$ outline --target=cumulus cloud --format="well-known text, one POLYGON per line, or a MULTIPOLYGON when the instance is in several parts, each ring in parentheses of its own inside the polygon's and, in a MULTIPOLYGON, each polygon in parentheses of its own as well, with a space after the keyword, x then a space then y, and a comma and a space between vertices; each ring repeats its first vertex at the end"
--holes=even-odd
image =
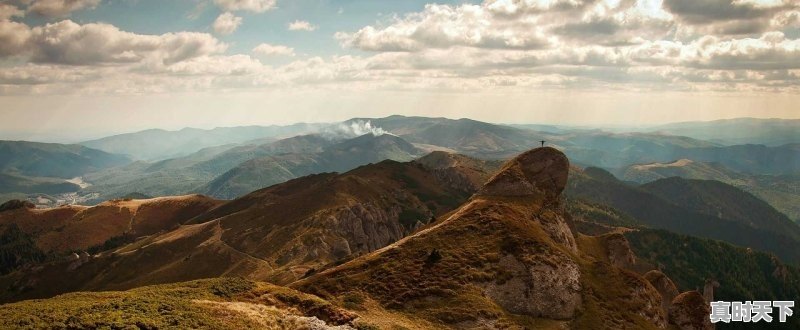
POLYGON ((0 3, 0 20, 8 20, 14 17, 20 17, 24 16, 24 11, 13 5, 8 3, 0 3))
POLYGON ((307 21, 297 20, 288 25, 288 29, 291 31, 313 31, 317 29, 317 26, 314 25, 307 21))
POLYGON ((368 26, 354 33, 339 33, 335 36, 346 46, 373 51, 413 51, 429 47, 440 48, 455 46, 468 46, 490 48, 504 48, 531 49, 547 47, 549 41, 537 21, 495 19, 485 6, 471 5, 454 6, 430 4, 425 6, 424 12, 411 14, 394 22, 390 26, 383 28, 368 26))
POLYGON ((18 55, 24 51, 28 40, 31 34, 30 28, 27 25, 7 20, 0 20, 0 56, 14 56, 18 55))
MULTIPOLYGON (((408 91, 429 90, 471 93, 497 89, 524 93, 533 89, 565 89, 646 91, 650 90, 764 92, 800 91, 800 42, 795 31, 800 25, 800 11, 795 0, 707 0, 501 0, 487 0, 480 4, 428 5, 415 12, 335 35, 342 45, 370 52, 360 56, 305 57, 275 66, 261 63, 257 56, 294 56, 295 50, 288 45, 259 44, 249 54, 225 54, 226 46, 209 34, 180 32, 157 35, 143 35, 122 31, 108 24, 82 24, 66 21, 35 27, 5 19, 0 22, 0 56, 22 58, 26 63, 0 77, 2 91, 35 90, 39 92, 65 85, 85 91, 137 92, 263 89, 372 91, 377 90, 408 91), (708 6, 720 8, 719 12, 710 11, 708 6), (81 64, 80 74, 73 68, 81 64)), ((313 31, 312 23, 296 20, 289 28, 313 31)))
POLYGON ((264 56, 295 56, 294 49, 283 45, 274 45, 263 43, 255 47, 252 51, 253 53, 264 56))
POLYGON ((243 19, 240 17, 238 17, 229 12, 226 12, 217 17, 213 24, 213 28, 216 33, 223 35, 227 35, 235 32, 242 23, 243 19))
POLYGON ((262 13, 266 11, 270 10, 274 8, 276 4, 276 0, 214 0, 214 3, 220 8, 226 11, 248 11, 258 13, 262 13))
POLYGON ((34 0, 29 6, 27 10, 36 14, 48 17, 60 17, 67 16, 73 12, 82 9, 90 9, 94 8, 99 4, 101 0, 34 0))
POLYGON ((19 56, 28 57, 32 62, 74 65, 89 65, 135 63, 147 61, 152 64, 166 65, 201 56, 224 52, 227 46, 208 34, 189 32, 168 33, 161 35, 143 35, 122 31, 113 25, 102 23, 79 24, 69 20, 57 22, 31 28, 24 24, 7 21, 0 21, 0 47, 0 54, 7 56, 19 56))

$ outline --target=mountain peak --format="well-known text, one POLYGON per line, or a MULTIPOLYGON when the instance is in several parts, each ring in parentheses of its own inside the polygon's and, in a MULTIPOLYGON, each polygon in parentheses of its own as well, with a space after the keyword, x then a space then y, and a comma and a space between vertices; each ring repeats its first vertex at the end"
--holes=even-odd
POLYGON ((552 200, 558 197, 565 188, 569 171, 569 161, 563 153, 551 147, 542 147, 525 152, 506 163, 504 167, 487 182, 479 192, 481 196, 534 196, 541 197, 546 200, 552 200))

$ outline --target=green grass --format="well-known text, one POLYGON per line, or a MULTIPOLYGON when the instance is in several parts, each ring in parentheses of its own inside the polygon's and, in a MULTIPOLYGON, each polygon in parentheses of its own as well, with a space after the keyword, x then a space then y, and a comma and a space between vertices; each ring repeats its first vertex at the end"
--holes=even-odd
POLYGON ((120 292, 86 292, 66 294, 49 299, 24 301, 0 306, 0 328, 5 329, 226 329, 279 328, 292 329, 303 326, 303 319, 312 316, 338 324, 350 322, 353 318, 350 314, 341 311, 321 299, 284 288, 237 278, 218 278, 180 283, 151 286, 120 292))

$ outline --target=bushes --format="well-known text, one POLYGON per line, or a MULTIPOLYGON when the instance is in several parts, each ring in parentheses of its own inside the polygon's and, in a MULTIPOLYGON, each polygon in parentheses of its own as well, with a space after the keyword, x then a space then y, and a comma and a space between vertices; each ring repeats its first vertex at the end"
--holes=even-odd
POLYGON ((28 263, 37 262, 41 262, 47 259, 47 255, 36 246, 31 236, 20 230, 16 224, 12 224, 5 229, 0 236, 0 275, 7 274, 28 263))

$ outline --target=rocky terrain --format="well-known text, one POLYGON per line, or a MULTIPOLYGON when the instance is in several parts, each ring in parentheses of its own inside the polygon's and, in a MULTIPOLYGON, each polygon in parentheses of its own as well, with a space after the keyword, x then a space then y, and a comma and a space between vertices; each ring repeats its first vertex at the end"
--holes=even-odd
MULTIPOLYGON (((177 301, 166 313, 176 317, 200 310, 209 316, 209 309, 225 314, 224 324, 209 324, 210 328, 231 328, 242 323, 270 329, 270 322, 303 322, 305 327, 442 329, 447 328, 653 328, 708 329, 708 306, 701 293, 690 290, 682 292, 664 272, 635 254, 623 228, 609 228, 592 236, 581 233, 562 196, 573 168, 564 153, 547 147, 526 151, 498 168, 493 164, 438 152, 417 161, 405 163, 389 161, 360 167, 344 174, 313 175, 263 189, 197 214, 182 214, 176 228, 102 251, 98 255, 78 254, 76 259, 49 262, 0 277, 3 301, 50 297, 63 292, 130 289, 146 285, 213 277, 242 277, 235 286, 247 287, 230 294, 200 293, 201 298, 177 301), (314 298, 296 298, 308 293, 314 298)), ((20 303, 0 306, 0 313, 17 316, 38 313, 66 298, 56 298, 44 304, 20 303)), ((147 307, 165 298, 152 297, 145 287, 123 293, 147 307)), ((114 206, 118 212, 131 212, 131 204, 141 204, 135 213, 145 211, 141 202, 119 201, 111 205, 100 205, 98 211, 114 206)), ((36 211, 23 202, 7 204, 1 214, 36 211)), ((77 312, 87 307, 86 294, 73 296, 76 304, 63 304, 77 312)), ((169 289, 184 292, 206 285, 193 282, 170 285, 169 289)), ((56 317, 16 318, 52 324, 67 322, 56 317)), ((108 307, 98 307, 95 316, 104 323, 109 321, 108 307)), ((581 213, 580 223, 590 222, 597 211, 581 213)), ((630 221, 611 209, 600 209, 608 216, 630 221)), ((122 317, 116 324, 134 324, 134 319, 122 317)), ((143 222, 137 231, 153 234, 143 222)), ((99 322, 81 318, 73 322, 99 322)))

